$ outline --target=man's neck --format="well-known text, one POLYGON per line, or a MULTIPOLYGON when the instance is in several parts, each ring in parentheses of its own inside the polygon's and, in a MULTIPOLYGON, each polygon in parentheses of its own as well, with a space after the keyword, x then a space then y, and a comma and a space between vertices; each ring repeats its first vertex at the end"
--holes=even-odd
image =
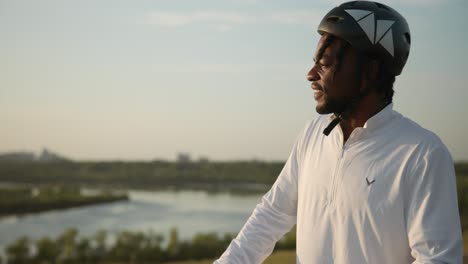
POLYGON ((358 127, 363 127, 367 120, 382 110, 386 105, 379 100, 373 96, 367 96, 361 100, 361 101, 350 115, 349 117, 345 119, 340 122, 340 126, 342 130, 344 139, 343 144, 347 141, 354 129, 358 127))

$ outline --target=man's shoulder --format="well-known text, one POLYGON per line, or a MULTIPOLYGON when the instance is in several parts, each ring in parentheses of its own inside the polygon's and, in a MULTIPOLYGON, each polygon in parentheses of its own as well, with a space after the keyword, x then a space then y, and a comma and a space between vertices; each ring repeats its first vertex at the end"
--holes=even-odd
POLYGON ((419 147, 430 151, 437 148, 446 148, 445 144, 442 141, 439 136, 432 131, 422 126, 415 121, 395 111, 396 118, 396 125, 391 127, 398 130, 394 134, 404 143, 414 145, 418 145, 419 147))

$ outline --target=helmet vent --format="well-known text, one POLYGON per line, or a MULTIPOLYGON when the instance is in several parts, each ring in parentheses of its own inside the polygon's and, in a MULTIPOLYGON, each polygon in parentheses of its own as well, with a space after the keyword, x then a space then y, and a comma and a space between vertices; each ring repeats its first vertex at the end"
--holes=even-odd
POLYGON ((404 34, 404 37, 407 43, 410 44, 411 44, 411 38, 409 33, 408 32, 404 34))
POLYGON ((327 22, 332 23, 337 23, 341 21, 342 20, 344 19, 341 17, 335 16, 331 16, 327 18, 327 22))

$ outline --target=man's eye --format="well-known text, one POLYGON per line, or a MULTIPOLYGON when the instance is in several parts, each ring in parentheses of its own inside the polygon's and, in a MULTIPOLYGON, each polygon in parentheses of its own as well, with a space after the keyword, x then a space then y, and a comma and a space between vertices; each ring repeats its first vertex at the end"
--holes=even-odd
POLYGON ((324 63, 320 61, 315 61, 314 59, 315 65, 316 65, 318 69, 323 70, 328 70, 330 67, 330 65, 326 63, 324 63))

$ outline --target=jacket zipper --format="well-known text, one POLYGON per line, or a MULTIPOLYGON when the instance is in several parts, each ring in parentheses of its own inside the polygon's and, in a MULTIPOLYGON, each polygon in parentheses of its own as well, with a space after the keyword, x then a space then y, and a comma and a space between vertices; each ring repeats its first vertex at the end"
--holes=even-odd
POLYGON ((340 156, 339 154, 338 161, 337 166, 336 166, 333 178, 332 179, 332 184, 330 192, 330 205, 334 205, 336 199, 337 187, 340 181, 338 180, 341 178, 340 175, 341 168, 344 155, 345 147, 344 149, 344 145, 341 149, 340 156))
MULTIPOLYGON (((350 144, 350 140, 354 137, 355 137, 359 130, 360 129, 356 129, 352 131, 352 132, 345 143, 341 143, 341 149, 340 154, 338 158, 338 162, 334 172, 334 175, 332 181, 332 185, 330 191, 330 205, 334 205, 335 204, 336 196, 338 189, 338 184, 339 186, 342 180, 341 172, 343 164, 344 156, 346 148, 346 146, 350 144)), ((339 130, 341 133, 341 137, 344 142, 344 136, 341 130, 339 130)))

